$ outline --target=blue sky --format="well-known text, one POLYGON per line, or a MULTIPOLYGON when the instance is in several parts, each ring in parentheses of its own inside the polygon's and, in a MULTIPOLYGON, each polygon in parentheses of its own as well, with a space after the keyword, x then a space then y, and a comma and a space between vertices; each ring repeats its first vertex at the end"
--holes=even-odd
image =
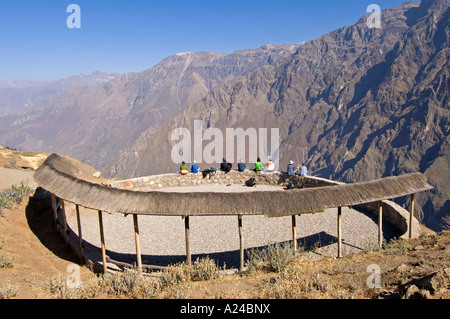
POLYGON ((399 5, 407 1, 389 0, 341 0, 327 1, 279 0, 275 1, 261 0, 228 0, 224 1, 210 0, 127 0, 0 0, 0 80, 54 80, 81 73, 87 74, 96 70, 119 73, 142 71, 151 67, 166 57, 180 52, 195 51, 213 51, 227 53, 242 49, 256 48, 268 43, 276 44, 297 43, 314 39, 337 28, 353 24, 364 14, 369 4, 378 4, 382 10, 399 5), (81 28, 68 28, 66 22, 71 13, 65 12, 70 4, 77 4, 81 10, 81 28))

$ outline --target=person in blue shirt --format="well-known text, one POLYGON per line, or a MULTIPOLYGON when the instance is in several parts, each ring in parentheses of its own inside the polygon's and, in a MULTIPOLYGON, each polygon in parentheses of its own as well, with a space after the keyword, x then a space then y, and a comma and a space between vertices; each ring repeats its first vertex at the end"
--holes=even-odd
POLYGON ((191 168, 192 173, 198 173, 199 171, 199 167, 196 161, 194 160, 192 165, 191 168))
POLYGON ((303 163, 300 170, 300 175, 304 177, 305 176, 307 176, 308 171, 306 165, 305 167, 305 163, 303 163))
POLYGON ((287 174, 290 175, 294 175, 295 173, 295 169, 294 162, 291 160, 289 163, 288 167, 287 168, 287 174))
POLYGON ((238 164, 238 171, 240 172, 244 172, 246 168, 246 165, 244 161, 243 160, 242 158, 238 164))

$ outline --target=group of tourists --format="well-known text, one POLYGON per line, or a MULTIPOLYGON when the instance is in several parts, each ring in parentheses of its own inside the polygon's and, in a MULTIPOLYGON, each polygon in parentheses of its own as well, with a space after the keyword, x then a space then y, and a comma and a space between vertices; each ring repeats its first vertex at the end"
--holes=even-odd
MULTIPOLYGON (((295 165, 294 167, 294 162, 291 160, 288 165, 287 170, 287 174, 290 175, 294 175, 296 174, 295 165)), ((305 163, 302 163, 302 165, 298 170, 298 175, 303 176, 307 176, 308 171, 306 166, 305 163)))
MULTIPOLYGON (((189 170, 187 164, 183 161, 181 165, 180 166, 180 174, 185 175, 189 173, 189 170)), ((191 168, 190 172, 194 173, 198 173, 199 171, 199 167, 198 163, 194 160, 192 165, 191 168)))
MULTIPOLYGON (((275 165, 270 158, 266 166, 264 166, 259 157, 255 163, 253 171, 258 172, 264 171, 267 172, 271 172, 275 170, 275 165)), ((192 165, 190 171, 186 163, 185 164, 184 160, 180 166, 180 174, 184 175, 190 173, 188 172, 195 173, 199 173, 199 167, 198 163, 194 160, 192 165)), ((232 170, 232 164, 224 158, 220 166, 220 170, 227 173, 232 170)), ((287 175, 295 175, 296 171, 293 160, 291 160, 288 165, 287 170, 287 175)), ((307 176, 308 171, 304 162, 298 170, 298 174, 301 176, 307 176)), ((242 158, 238 163, 237 171, 244 172, 246 169, 246 164, 242 158)))
MULTIPOLYGON (((270 158, 266 166, 264 167, 263 163, 262 163, 260 158, 258 157, 256 162, 255 163, 253 171, 258 172, 259 172, 263 171, 270 172, 275 170, 275 165, 271 159, 270 158)), ((243 159, 241 159, 238 164, 238 171, 241 172, 245 171, 246 169, 246 165, 243 159)))

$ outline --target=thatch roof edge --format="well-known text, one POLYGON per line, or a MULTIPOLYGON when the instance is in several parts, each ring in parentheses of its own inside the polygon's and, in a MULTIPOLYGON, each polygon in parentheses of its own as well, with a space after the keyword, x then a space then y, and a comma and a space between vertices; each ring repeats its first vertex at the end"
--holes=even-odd
POLYGON ((78 174, 91 173, 93 169, 84 164, 52 153, 35 173, 34 178, 41 187, 61 198, 88 208, 113 213, 145 214, 154 215, 233 215, 242 214, 265 215, 269 217, 274 217, 321 212, 328 208, 344 206, 350 206, 408 195, 433 188, 427 182, 425 176, 419 173, 414 173, 367 182, 303 189, 257 192, 233 193, 200 192, 196 193, 172 192, 159 192, 155 191, 145 192, 119 189, 92 183, 76 177, 74 171, 78 174))

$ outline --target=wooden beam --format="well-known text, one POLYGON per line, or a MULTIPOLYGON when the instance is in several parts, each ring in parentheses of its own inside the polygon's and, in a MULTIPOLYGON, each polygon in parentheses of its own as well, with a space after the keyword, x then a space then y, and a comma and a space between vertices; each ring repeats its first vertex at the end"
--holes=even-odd
POLYGON ((242 216, 243 215, 239 215, 238 218, 238 224, 239 236, 240 254, 240 271, 243 271, 244 269, 244 252, 243 235, 242 216))
POLYGON ((62 198, 60 201, 63 223, 63 228, 64 234, 63 234, 65 242, 68 247, 69 244, 68 235, 67 218, 66 220, 65 206, 64 201, 62 198))
POLYGON ((341 258, 342 242, 342 227, 341 223, 342 209, 341 207, 338 207, 338 213, 337 224, 338 242, 338 249, 337 258, 341 258))
POLYGON ((51 197, 51 201, 53 216, 53 221, 56 228, 57 228, 57 212, 56 201, 56 197, 52 192, 51 197))
POLYGON ((412 237, 413 220, 414 212, 415 194, 414 193, 410 195, 410 210, 409 227, 409 238, 413 238, 412 237))
POLYGON ((84 264, 84 257, 83 248, 82 241, 83 243, 82 234, 81 220, 80 215, 79 206, 80 205, 76 204, 76 209, 77 221, 78 229, 79 247, 79 253, 80 263, 83 264, 84 264))
POLYGON ((292 215, 292 228, 293 246, 293 253, 295 254, 297 250, 297 241, 296 224, 296 215, 292 215))
POLYGON ((185 216, 185 238, 186 252, 187 264, 190 265, 192 264, 191 248, 190 243, 190 223, 189 216, 185 216))
POLYGON ((142 273, 142 261, 140 243, 139 231, 138 222, 138 218, 137 214, 133 214, 133 220, 135 237, 136 253, 137 261, 137 265, 139 273, 142 273))
POLYGON ((382 227, 382 201, 378 201, 378 238, 378 245, 381 250, 383 242, 382 227))
POLYGON ((100 232, 101 246, 102 258, 103 268, 103 272, 105 275, 107 271, 106 258, 106 252, 105 243, 104 232, 102 215, 102 211, 100 210, 98 210, 99 224, 100 232))

